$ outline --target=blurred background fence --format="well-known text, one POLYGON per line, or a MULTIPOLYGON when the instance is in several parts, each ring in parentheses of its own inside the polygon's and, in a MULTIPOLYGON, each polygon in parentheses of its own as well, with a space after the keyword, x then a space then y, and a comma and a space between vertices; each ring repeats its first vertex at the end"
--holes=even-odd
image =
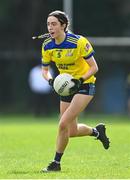
MULTIPOLYGON (((94 100, 88 110, 89 112, 104 113, 118 113, 122 114, 127 113, 128 109, 129 87, 130 86, 127 80, 130 73, 130 1, 128 0, 120 1, 122 0, 99 0, 101 1, 93 0, 89 1, 85 0, 73 0, 71 10, 73 29, 74 33, 86 36, 94 46, 95 53, 95 57, 99 66, 99 71, 97 75, 97 92, 94 100)), ((42 40, 34 41, 30 38, 34 35, 38 35, 47 32, 46 24, 46 20, 48 13, 54 10, 63 10, 65 1, 59 0, 0 0, 0 22, 1 26, 0 31, 0 102, 0 112, 3 113, 14 112, 27 113, 32 111, 32 107, 33 105, 30 100, 32 97, 32 93, 29 86, 28 79, 30 70, 36 65, 41 63, 41 52, 42 40)), ((50 97, 51 104, 49 107, 52 113, 57 110, 58 97, 52 92, 50 97)), ((46 99, 43 99, 43 104, 45 104, 46 99)))

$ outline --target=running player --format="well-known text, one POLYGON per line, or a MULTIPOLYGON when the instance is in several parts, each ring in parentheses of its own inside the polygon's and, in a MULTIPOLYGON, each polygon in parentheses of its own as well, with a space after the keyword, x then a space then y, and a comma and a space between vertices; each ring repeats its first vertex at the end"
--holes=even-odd
POLYGON ((60 96, 60 119, 58 128, 58 132, 56 144, 56 151, 54 159, 46 168, 42 169, 42 172, 59 171, 61 170, 61 166, 60 162, 63 154, 68 143, 70 137, 87 136, 94 136, 102 143, 104 148, 107 149, 109 148, 109 140, 106 134, 106 129, 104 124, 100 123, 94 128, 91 127, 85 124, 81 124, 76 121, 79 115, 88 105, 93 98, 95 93, 95 83, 96 79, 94 75, 98 72, 98 67, 93 55, 94 55, 94 51, 89 41, 85 37, 68 32, 69 19, 65 13, 61 11, 54 11, 48 15, 47 22, 48 33, 49 31, 48 38, 44 42, 42 48, 42 72, 43 76, 49 83, 53 87, 54 80, 52 76, 49 71, 49 67, 51 60, 55 63, 60 73, 69 73, 74 77, 73 81, 75 85, 69 91, 74 94, 69 96, 64 97, 60 96))

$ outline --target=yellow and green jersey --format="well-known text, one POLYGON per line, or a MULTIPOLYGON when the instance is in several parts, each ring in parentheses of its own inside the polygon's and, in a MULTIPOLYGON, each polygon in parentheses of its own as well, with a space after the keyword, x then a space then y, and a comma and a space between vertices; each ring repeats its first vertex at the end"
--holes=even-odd
MULTIPOLYGON (((94 53, 94 51, 91 45, 88 40, 84 37, 79 35, 77 35, 70 33, 66 33, 66 37, 64 41, 60 44, 58 46, 55 42, 55 40, 50 37, 45 40, 42 47, 42 64, 43 66, 47 66, 49 65, 51 61, 55 62, 60 74, 62 73, 66 73, 71 74, 74 78, 78 79, 84 75, 89 69, 90 68, 87 62, 87 58, 88 60, 94 53)), ((90 78, 85 81, 85 83, 94 83, 96 78, 93 76, 90 77, 90 78)))

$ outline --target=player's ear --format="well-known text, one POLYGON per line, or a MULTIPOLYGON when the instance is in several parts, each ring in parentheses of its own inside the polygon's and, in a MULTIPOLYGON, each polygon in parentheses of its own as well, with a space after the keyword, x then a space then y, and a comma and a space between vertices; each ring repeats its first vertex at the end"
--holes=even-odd
POLYGON ((62 29, 65 30, 66 26, 66 24, 62 24, 62 29))

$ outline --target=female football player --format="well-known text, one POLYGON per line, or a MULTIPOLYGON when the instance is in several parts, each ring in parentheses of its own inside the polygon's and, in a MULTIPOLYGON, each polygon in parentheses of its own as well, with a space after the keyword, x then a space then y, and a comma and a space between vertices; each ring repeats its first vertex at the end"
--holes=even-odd
POLYGON ((51 61, 55 62, 60 74, 61 73, 66 73, 70 74, 75 78, 71 80, 74 82, 74 86, 70 90, 70 96, 60 97, 60 119, 58 128, 58 132, 56 146, 56 151, 54 159, 46 168, 42 169, 42 172, 59 171, 62 169, 60 164, 61 158, 69 141, 69 137, 90 136, 95 136, 103 145, 105 149, 109 149, 109 140, 106 134, 106 129, 104 124, 100 123, 94 128, 91 127, 84 124, 80 124, 77 122, 77 118, 81 112, 85 109, 93 98, 95 91, 95 81, 96 79, 94 75, 98 72, 98 67, 93 55, 94 55, 94 51, 90 43, 85 37, 68 32, 68 28, 69 22, 67 15, 63 12, 59 11, 54 11, 48 15, 47 22, 48 34, 48 38, 43 42, 42 51, 42 72, 43 76, 49 83, 53 87, 54 80, 49 71, 49 66, 51 61))

